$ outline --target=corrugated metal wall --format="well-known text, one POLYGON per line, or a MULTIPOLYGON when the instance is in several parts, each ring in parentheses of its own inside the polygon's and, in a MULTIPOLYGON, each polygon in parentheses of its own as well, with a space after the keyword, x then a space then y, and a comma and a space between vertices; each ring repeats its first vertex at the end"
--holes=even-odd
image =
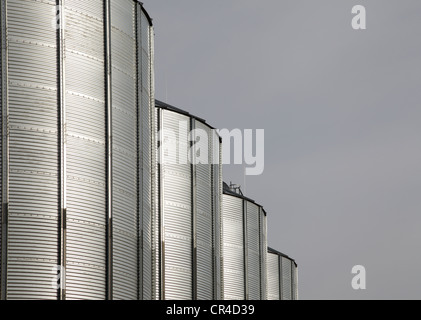
POLYGON ((1 160, 10 155, 10 162, 2 161, 1 184, 2 208, 10 207, 8 212, 1 211, 0 248, 7 244, 7 262, 5 258, 5 250, 1 250, 2 280, 7 276, 7 299, 135 299, 152 297, 151 286, 152 181, 154 140, 153 69, 153 30, 148 17, 139 2, 130 0, 65 0, 57 1, 2 0, 2 17, 1 120, 9 125, 1 130, 7 132, 7 146, 1 141, 1 160), (65 289, 59 290, 53 285, 58 265, 66 266, 65 289), (8 79, 4 77, 4 66, 8 66, 8 79), (3 214, 7 214, 9 225, 4 223, 3 214), (4 35, 6 31, 8 36, 6 45, 4 35))
POLYGON ((267 292, 268 300, 280 300, 280 271, 279 256, 275 254, 271 253, 267 253, 267 278, 268 282, 267 287, 267 292))
POLYGON ((168 151, 167 159, 174 162, 161 164, 162 182, 161 186, 162 206, 163 232, 164 246, 163 250, 164 268, 164 292, 163 298, 167 300, 189 300, 193 299, 192 288, 193 284, 192 279, 193 266, 192 235, 192 215, 191 168, 190 164, 178 164, 179 155, 187 160, 190 147, 188 140, 188 135, 190 131, 190 119, 183 115, 173 112, 162 110, 162 127, 171 130, 175 133, 175 141, 168 142, 178 146, 178 154, 168 151), (180 121, 185 123, 184 129, 179 131, 179 125, 180 121))
POLYGON ((220 173, 221 167, 219 163, 221 148, 219 138, 209 126, 191 116, 165 109, 159 109, 161 144, 160 151, 160 191, 161 207, 157 214, 157 218, 160 222, 162 240, 160 252, 161 259, 156 268, 161 268, 156 274, 159 279, 159 298, 169 300, 179 299, 184 300, 208 300, 217 299, 221 297, 220 227, 220 173), (191 129, 201 138, 190 140, 191 129), (218 160, 217 165, 212 165, 215 152, 218 160), (173 133, 172 137, 168 133, 168 129, 173 133), (200 159, 197 163, 189 161, 200 159))
MULTIPOLYGON (((203 159, 206 152, 207 154, 206 164, 198 163, 195 168, 196 180, 196 218, 197 222, 196 226, 197 242, 197 300, 213 300, 214 275, 213 271, 214 267, 213 250, 214 245, 213 238, 213 207, 212 190, 214 189, 212 185, 212 157, 213 153, 212 132, 210 128, 198 121, 194 121, 196 130, 201 130, 208 138, 206 144, 198 142, 194 151, 198 155, 200 152, 203 159), (200 143, 200 149, 198 146, 200 143)), ((200 139, 204 139, 203 135, 200 139)))
POLYGON ((248 296, 249 300, 260 300, 261 296, 261 276, 260 271, 261 263, 260 240, 260 208, 256 205, 247 201, 247 241, 248 245, 247 247, 248 253, 247 251, 248 277, 248 296))
POLYGON ((293 300, 299 300, 298 287, 298 269, 295 263, 292 263, 292 271, 293 275, 292 279, 293 283, 292 287, 293 291, 293 300))
MULTIPOLYGON (((0 236, 1 282, 7 280, 7 299, 212 299, 264 299, 275 296, 266 272, 266 250, 267 246, 266 217, 261 207, 244 199, 222 194, 222 166, 210 164, 215 158, 221 163, 221 148, 219 136, 206 124, 195 118, 168 110, 160 110, 160 127, 172 129, 177 134, 175 143, 181 142, 181 151, 174 155, 175 164, 162 164, 156 176, 158 154, 153 143, 158 122, 154 111, 153 62, 153 31, 148 17, 139 3, 131 0, 60 0, 61 8, 57 10, 56 1, 2 0, 2 62, 0 70, 1 132, 8 133, 0 140, 1 180, 0 236), (191 149, 188 132, 195 128, 204 131, 209 139, 202 146, 207 149, 207 164, 179 164, 180 156, 186 159, 202 150, 199 142, 191 149), (51 284, 61 263, 66 267, 65 290, 59 290, 51 284), (181 121, 185 123, 182 134, 178 135, 181 121), (56 18, 63 30, 55 30, 56 18)), ((282 257, 280 290, 284 299, 298 299, 296 266, 288 259, 282 257)))
POLYGON ((58 237, 59 185, 58 120, 57 91, 57 55, 56 32, 51 26, 55 1, 37 1, 7 0, 8 34, 8 93, 10 157, 9 170, 9 191, 8 234, 7 248, 8 252, 7 271, 7 299, 57 299, 57 290, 51 286, 52 270, 58 263, 58 237))
POLYGON ((213 163, 212 168, 212 184, 214 187, 212 188, 213 208, 214 215, 213 218, 213 231, 214 237, 213 241, 214 265, 214 299, 219 300, 223 300, 223 252, 222 248, 223 244, 222 225, 222 188, 223 184, 222 180, 222 144, 219 135, 213 130, 212 141, 213 145, 212 152, 213 163))
POLYGON ((112 87, 112 142, 113 148, 112 152, 113 222, 113 299, 137 300, 138 290, 138 201, 139 188, 138 173, 138 121, 136 67, 137 67, 135 6, 132 0, 111 1, 111 35, 112 87))
POLYGON ((262 208, 258 205, 242 197, 228 194, 224 194, 222 215, 223 221, 223 250, 224 294, 224 298, 228 300, 262 300, 266 299, 266 255, 267 246, 266 223, 266 216, 262 208))
POLYGON ((260 206, 260 227, 259 225, 260 233, 260 258, 261 256, 260 263, 260 277, 261 281, 260 296, 260 300, 268 300, 267 291, 267 250, 268 246, 267 239, 267 217, 264 209, 260 206))
POLYGON ((292 272, 291 267, 292 261, 284 257, 281 257, 281 263, 282 283, 282 300, 291 300, 293 299, 292 286, 292 272))
POLYGON ((163 247, 162 242, 163 238, 162 231, 163 222, 162 218, 163 200, 161 195, 162 179, 162 167, 161 163, 163 154, 159 151, 162 147, 161 135, 160 133, 162 129, 162 118, 160 109, 156 108, 155 111, 155 127, 158 131, 156 144, 157 146, 155 154, 156 156, 156 162, 157 174, 154 178, 153 184, 156 188, 154 193, 156 196, 153 202, 156 209, 153 213, 155 216, 152 220, 152 264, 153 262, 152 271, 152 300, 158 300, 162 299, 161 293, 162 289, 162 282, 163 278, 162 273, 163 269, 162 258, 161 260, 163 247))
POLYGON ((139 195, 139 206, 142 212, 140 225, 140 242, 143 249, 143 253, 140 260, 141 274, 139 288, 141 288, 140 298, 147 300, 153 299, 152 273, 152 263, 153 259, 152 244, 152 236, 154 201, 154 196, 156 187, 153 187, 156 168, 156 164, 155 155, 156 151, 155 144, 155 137, 156 127, 155 115, 153 65, 153 31, 145 14, 142 11, 138 16, 138 72, 141 72, 138 76, 139 96, 138 100, 141 106, 139 129, 139 148, 140 156, 139 167, 141 168, 139 177, 142 182, 142 188, 139 195))
POLYGON ((3 215, 5 215, 3 203, 3 173, 5 165, 3 154, 4 153, 3 144, 4 135, 3 130, 3 106, 7 105, 5 97, 3 94, 3 87, 5 87, 5 77, 3 73, 5 73, 5 69, 4 67, 6 58, 5 56, 6 46, 4 42, 5 38, 4 34, 6 30, 5 26, 5 9, 1 0, 0 4, 1 8, 0 13, 0 133, 3 135, 0 138, 0 205, 0 272, 0 299, 4 299, 3 294, 3 287, 5 286, 3 272, 4 274, 3 267, 4 266, 3 261, 6 259, 2 256, 7 252, 3 248, 4 243, 3 238, 5 234, 3 230, 7 227, 3 222, 3 215))
POLYGON ((227 195, 223 195, 222 209, 223 225, 223 262, 224 266, 223 270, 224 274, 224 300, 244 300, 246 296, 245 287, 245 266, 244 262, 245 257, 244 238, 243 200, 239 198, 227 195))
POLYGON ((298 270, 295 262, 289 258, 269 248, 267 255, 268 262, 267 263, 267 295, 269 300, 298 300, 298 270))
POLYGON ((101 0, 66 1, 64 11, 66 26, 64 33, 65 69, 65 91, 66 101, 65 105, 66 121, 65 133, 67 146, 66 167, 66 183, 65 187, 67 200, 66 233, 66 299, 106 299, 107 276, 106 263, 107 187, 107 147, 106 104, 105 61, 104 6, 101 0))

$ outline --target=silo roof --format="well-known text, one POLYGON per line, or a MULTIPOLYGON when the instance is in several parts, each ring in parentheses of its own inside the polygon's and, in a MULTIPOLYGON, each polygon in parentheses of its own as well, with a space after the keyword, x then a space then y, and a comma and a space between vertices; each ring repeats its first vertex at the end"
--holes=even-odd
POLYGON ((276 254, 277 255, 288 259, 292 261, 296 266, 297 268, 298 266, 295 260, 290 257, 287 255, 276 250, 272 248, 268 247, 268 253, 276 254))
POLYGON ((207 121, 190 113, 177 107, 171 105, 161 101, 157 100, 155 100, 155 106, 159 108, 171 111, 190 117, 195 119, 209 126, 210 127, 206 122, 207 121))
MULTIPOLYGON (((161 101, 155 99, 155 107, 178 113, 194 119, 204 124, 210 128, 211 129, 216 130, 216 128, 208 124, 204 119, 194 115, 186 111, 174 106, 161 101)), ((217 131, 218 138, 219 136, 220 143, 222 143, 222 139, 217 131)))
POLYGON ((138 0, 135 0, 135 2, 139 3, 141 6, 142 10, 149 22, 150 26, 153 26, 153 20, 149 14, 144 7, 144 3, 138 0))
POLYGON ((240 198, 247 201, 257 205, 257 206, 261 207, 266 217, 267 215, 267 213, 263 206, 255 202, 256 201, 252 199, 245 196, 241 193, 241 194, 235 192, 231 190, 227 183, 223 182, 223 194, 224 194, 240 198))

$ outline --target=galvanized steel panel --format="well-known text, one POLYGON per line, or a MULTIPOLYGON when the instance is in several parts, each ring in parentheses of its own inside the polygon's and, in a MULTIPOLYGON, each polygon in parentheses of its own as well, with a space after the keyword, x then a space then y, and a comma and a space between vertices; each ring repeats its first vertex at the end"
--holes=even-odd
MULTIPOLYGON (((199 300, 220 298, 220 293, 215 292, 220 286, 221 281, 215 279, 221 272, 214 255, 220 252, 220 247, 215 249, 216 238, 220 241, 221 235, 216 236, 214 219, 220 219, 220 175, 220 166, 212 166, 212 157, 215 151, 219 159, 220 150, 219 139, 215 149, 211 128, 205 124, 188 116, 175 112, 163 109, 159 109, 161 129, 170 130, 175 134, 174 141, 169 141, 164 131, 160 133, 165 142, 161 148, 160 153, 161 159, 165 158, 166 162, 161 162, 160 169, 160 192, 162 200, 162 206, 160 219, 163 224, 162 232, 164 241, 162 248, 164 272, 162 280, 164 284, 162 295, 165 299, 192 299, 195 291, 199 300), (207 153, 207 163, 192 166, 189 161, 185 164, 179 164, 183 159, 187 161, 188 153, 199 151, 197 146, 190 151, 189 130, 189 124, 191 120, 195 127, 205 131, 209 139, 206 144, 199 144, 205 149, 200 152, 207 153), (196 260, 193 262, 193 243, 196 243, 196 260), (170 143, 175 147, 175 153, 170 153, 171 148, 167 148, 170 143), (179 136, 180 124, 183 131, 179 136), (180 155, 178 148, 182 150, 180 155), (197 288, 192 287, 196 284, 197 288)), ((155 268, 159 271, 159 261, 155 268)), ((159 279, 155 285, 159 285, 159 279)))
POLYGON ((141 175, 142 187, 139 192, 141 193, 140 201, 141 200, 140 206, 142 217, 142 231, 143 257, 142 255, 143 265, 142 283, 143 291, 143 299, 148 300, 152 299, 152 221, 153 217, 152 204, 153 199, 152 196, 152 183, 153 183, 151 175, 152 169, 151 165, 152 157, 150 143, 152 136, 147 128, 152 128, 150 125, 150 112, 143 111, 145 109, 149 109, 149 106, 142 106, 142 123, 143 138, 141 142, 143 147, 143 158, 141 163, 142 167, 141 175), (144 117, 147 112, 149 117, 144 117))
MULTIPOLYGON (((65 5, 65 45, 67 50, 71 52, 76 52, 82 55, 86 55, 94 59, 98 59, 103 62, 104 60, 104 37, 100 37, 104 35, 104 20, 103 0, 72 0, 70 1, 64 1, 65 5)), ((72 69, 67 68, 67 72, 72 69)))
POLYGON ((53 268, 58 262, 58 211, 59 189, 58 172, 59 172, 57 103, 56 32, 51 26, 51 13, 56 3, 46 1, 42 2, 9 0, 7 4, 9 61, 7 61, 9 70, 9 108, 10 112, 9 123, 10 140, 9 215, 8 234, 7 299, 57 299, 57 290, 51 285, 53 268), (34 272, 24 272, 28 267, 34 272))
POLYGON ((13 0, 7 0, 7 28, 8 36, 13 37, 8 39, 9 41, 17 38, 21 41, 25 39, 29 42, 34 42, 52 45, 55 45, 56 33, 52 25, 52 21, 54 17, 53 13, 55 8, 55 1, 47 0, 43 1, 13 0))
POLYGON ((279 256, 275 254, 269 253, 267 255, 267 300, 280 300, 280 271, 279 256))
POLYGON ((191 240, 187 237, 179 237, 175 234, 170 234, 166 231, 165 236, 165 300, 192 300, 192 259, 191 240))
POLYGON ((261 282, 261 300, 268 300, 267 293, 267 271, 266 273, 267 267, 267 254, 268 256, 267 250, 268 246, 267 239, 267 218, 265 213, 262 207, 259 208, 260 212, 260 248, 261 262, 260 266, 261 282))
POLYGON ((141 61, 138 61, 141 65, 142 70, 150 70, 150 72, 142 72, 141 79, 142 90, 145 94, 144 97, 151 97, 151 93, 152 71, 150 67, 152 60, 152 54, 151 50, 153 50, 153 34, 152 29, 149 25, 149 22, 145 14, 142 11, 141 18, 141 48, 142 48, 140 57, 141 61))
MULTIPOLYGON (((4 60, 3 48, 6 48, 3 44, 3 38, 4 40, 3 31, 3 17, 4 13, 3 11, 3 7, 1 7, 2 11, 0 14, 0 132, 2 135, 0 138, 0 205, 0 267, 0 299, 2 299, 3 281, 2 277, 3 269, 3 250, 3 228, 6 226, 3 226, 3 213, 4 215, 3 206, 3 170, 5 165, 3 157, 4 149, 3 151, 3 117, 4 113, 3 108, 5 108, 3 89, 4 85, 3 82, 5 79, 3 73, 5 70, 3 66, 4 60)), ((2 6, 1 2, 0 6, 2 6)))
POLYGON ((142 148, 142 154, 143 158, 140 164, 142 168, 141 175, 142 187, 139 192, 141 193, 140 201, 141 201, 140 205, 142 217, 142 223, 143 265, 143 280, 142 278, 143 286, 143 299, 148 300, 152 300, 152 219, 153 218, 152 203, 153 199, 152 194, 152 185, 153 181, 151 176, 152 168, 151 164, 153 160, 152 157, 151 143, 152 135, 150 131, 152 127, 151 114, 151 108, 150 103, 146 105, 142 104, 142 121, 141 132, 142 136, 140 141, 142 148))
POLYGON ((152 212, 152 203, 153 199, 152 194, 152 182, 152 164, 154 160, 152 152, 154 146, 152 140, 156 131, 153 119, 155 109, 150 95, 150 83, 142 84, 142 73, 151 73, 151 45, 149 38, 144 40, 142 35, 145 29, 149 35, 151 28, 148 20, 146 25, 143 18, 145 14, 138 5, 137 26, 138 24, 137 37, 138 37, 137 46, 138 87, 139 119, 139 135, 138 140, 140 156, 139 162, 141 187, 139 191, 139 205, 141 217, 140 224, 140 230, 142 247, 141 268, 141 274, 139 278, 139 286, 142 293, 142 299, 149 300, 153 299, 152 288, 152 275, 153 271, 152 256, 152 212), (143 51, 148 52, 148 59, 147 63, 142 64, 143 51), (144 85, 148 90, 143 89, 144 85))
POLYGON ((135 3, 131 0, 113 0, 111 4, 111 13, 112 101, 112 142, 113 146, 112 157, 113 209, 113 299, 137 300, 138 288, 138 208, 137 171, 138 167, 137 114, 136 62, 135 3))
POLYGON ((227 300, 245 300, 245 271, 244 264, 245 260, 244 251, 244 232, 243 209, 243 200, 233 196, 223 195, 222 209, 223 223, 223 248, 224 252, 223 256, 224 274, 224 298, 227 300))
MULTIPOLYGON (((152 183, 151 194, 151 230, 150 239, 153 240, 154 235, 154 224, 159 225, 155 215, 158 210, 158 204, 159 200, 158 193, 158 167, 157 163, 158 155, 157 143, 156 139, 157 137, 156 132, 158 127, 157 124, 157 120, 155 110, 155 87, 154 64, 154 30, 151 24, 149 31, 149 46, 150 64, 149 68, 151 77, 150 81, 149 104, 150 109, 149 110, 151 117, 150 123, 151 123, 151 161, 151 179, 152 183)), ((158 250, 158 246, 151 243, 151 266, 159 257, 158 250)), ((151 298, 156 300, 156 288, 154 287, 156 282, 153 279, 153 269, 152 267, 151 278, 151 298)), ((145 13, 142 12, 142 16, 146 17, 145 13)), ((145 285, 145 290, 149 289, 145 285)), ((146 24, 142 23, 142 27, 146 24)))
POLYGON ((197 300, 213 300, 213 294, 214 278, 213 269, 214 265, 213 256, 213 220, 212 177, 212 133, 210 128, 199 121, 195 121, 195 129, 202 130, 203 133, 206 133, 208 140, 206 144, 203 143, 195 146, 194 153, 202 153, 202 158, 206 152, 207 154, 206 164, 195 164, 196 178, 196 216, 197 254, 197 300), (207 150, 199 149, 203 147, 207 150))
MULTIPOLYGON (((161 164, 163 180, 162 188, 163 198, 163 217, 165 249, 164 253, 165 265, 165 300, 184 299, 191 300, 192 298, 192 227, 191 166, 188 164, 168 164, 161 164)), ((189 123, 189 118, 185 116, 169 111, 163 110, 162 115, 162 122, 164 128, 173 130, 176 135, 176 141, 181 155, 187 157, 190 148, 187 144, 188 133, 190 129, 188 124, 183 132, 178 132, 180 121, 189 123)), ((170 155, 174 158, 178 155, 170 155)))
MULTIPOLYGON (((82 0, 64 0, 65 8, 68 13, 69 11, 78 12, 86 16, 93 19, 97 19, 98 21, 102 21, 104 14, 104 0, 88 0, 90 1, 82 0)), ((69 21, 66 19, 66 23, 69 21)), ((68 29, 70 27, 67 25, 68 29)))
POLYGON ((214 300, 221 300, 223 297, 223 272, 222 257, 222 223, 221 219, 222 189, 222 177, 221 179, 222 172, 221 157, 222 153, 221 142, 217 133, 213 129, 211 134, 212 140, 211 159, 213 160, 211 168, 212 168, 212 189, 213 211, 213 229, 214 271, 214 300))
POLYGON ((65 47, 66 125, 65 133, 67 146, 67 180, 66 191, 67 195, 66 264, 66 298, 71 300, 76 299, 106 299, 106 184, 106 137, 105 74, 104 59, 105 51, 104 35, 103 6, 102 1, 96 0, 88 1, 66 1, 65 14, 66 28, 64 32, 65 40, 65 47))
MULTIPOLYGON (((107 295, 107 260, 111 258, 107 253, 106 229, 108 216, 107 197, 107 119, 107 94, 105 48, 105 21, 104 2, 100 0, 64 0, 64 38, 57 47, 59 34, 55 28, 56 1, 7 0, 8 38, 7 46, 2 40, 2 53, 6 47, 10 54, 8 61, 0 60, 0 99, 3 108, 5 81, 3 74, 5 64, 9 69, 8 87, 10 150, 4 150, 0 140, 0 161, 6 152, 10 152, 9 172, 9 184, 9 207, 7 281, 8 299, 57 299, 58 290, 52 284, 55 274, 54 268, 60 263, 60 221, 62 209, 66 209, 65 233, 66 299, 105 299, 107 295), (64 171, 66 184, 61 185, 61 175, 64 171), (59 83, 65 87, 59 93, 59 83)), ((113 166, 112 170, 113 212, 113 287, 114 299, 137 299, 139 290, 139 261, 145 263, 144 273, 146 298, 151 298, 152 228, 153 192, 152 185, 154 140, 153 87, 153 30, 140 4, 131 0, 111 0, 111 22, 112 106, 113 166), (141 260, 140 242, 145 249, 141 260)), ((1 249, 3 245, 2 207, 0 211, 0 257, 3 257, 1 249)), ((0 109, 0 119, 5 116, 0 109)), ((0 198, 3 190, 0 184, 0 198)))
POLYGON ((2 135, 0 139, 0 156, 1 160, 0 179, 0 195, 1 199, 0 214, 0 299, 5 299, 6 295, 5 290, 7 277, 6 275, 7 269, 6 265, 7 261, 7 227, 6 223, 7 215, 7 211, 4 210, 7 205, 8 198, 7 193, 7 160, 8 156, 7 143, 7 139, 5 134, 7 129, 7 95, 7 67, 6 22, 6 12, 4 3, 1 1, 0 24, 0 131, 2 135))
POLYGON ((223 203, 223 172, 222 167, 223 169, 222 162, 222 141, 219 136, 215 133, 216 137, 214 141, 219 144, 218 149, 219 154, 218 169, 219 172, 215 173, 218 177, 218 191, 216 196, 218 200, 218 205, 219 215, 217 221, 220 223, 216 225, 218 228, 217 230, 220 238, 217 245, 219 246, 219 251, 217 251, 217 258, 219 270, 220 273, 218 277, 218 281, 220 282, 220 287, 218 291, 219 296, 218 299, 224 299, 224 253, 223 242, 224 244, 224 237, 223 232, 224 228, 223 213, 222 207, 223 203))
POLYGON ((261 278, 260 269, 261 265, 260 242, 260 208, 256 205, 247 201, 247 225, 248 249, 247 247, 248 252, 247 257, 248 255, 248 274, 247 276, 248 278, 249 300, 260 300, 261 291, 261 278))
POLYGON ((292 300, 292 279, 291 260, 288 259, 284 257, 281 258, 282 278, 282 300, 292 300))
MULTIPOLYGON (((162 269, 161 266, 162 260, 161 235, 162 227, 161 229, 162 219, 162 189, 161 180, 162 182, 161 166, 159 163, 161 156, 158 148, 161 144, 158 140, 159 135, 157 133, 157 137, 155 153, 156 157, 152 163, 156 166, 156 172, 158 173, 154 178, 153 184, 156 188, 154 193, 155 197, 154 202, 155 210, 153 211, 152 230, 152 266, 153 264, 152 273, 152 299, 157 300, 161 299, 161 279, 162 281, 161 273, 162 269)), ((157 107, 154 111, 155 115, 155 127, 157 131, 161 130, 161 111, 157 107)))
POLYGON ((293 300, 297 300, 299 299, 298 288, 298 269, 294 262, 293 264, 292 262, 292 271, 293 279, 292 277, 293 283, 293 300))

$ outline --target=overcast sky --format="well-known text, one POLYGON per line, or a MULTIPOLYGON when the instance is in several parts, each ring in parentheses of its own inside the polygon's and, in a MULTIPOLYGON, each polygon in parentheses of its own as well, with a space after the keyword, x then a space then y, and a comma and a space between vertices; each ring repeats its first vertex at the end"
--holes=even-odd
POLYGON ((241 167, 225 167, 224 179, 243 185, 247 195, 263 205, 268 213, 268 238, 270 246, 295 258, 299 266, 299 291, 301 299, 421 299, 421 18, 421 1, 417 0, 340 0, 259 0, 220 0, 204 1, 182 0, 145 0, 144 5, 154 20, 156 37, 155 46, 156 97, 205 119, 216 128, 265 129, 265 173, 258 177, 247 177, 245 187, 241 167), (357 4, 365 5, 367 12, 367 30, 354 31, 351 26, 351 8, 357 4), (367 291, 354 291, 351 286, 353 265, 364 265, 367 271, 367 291))

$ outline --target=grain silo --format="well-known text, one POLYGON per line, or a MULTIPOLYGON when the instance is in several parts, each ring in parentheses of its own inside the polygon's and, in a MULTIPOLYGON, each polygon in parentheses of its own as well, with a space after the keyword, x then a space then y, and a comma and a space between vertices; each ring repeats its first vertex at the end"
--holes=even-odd
POLYGON ((222 186, 221 167, 221 139, 214 129, 203 120, 186 112, 162 102, 156 101, 157 112, 158 148, 158 197, 159 201, 157 214, 156 243, 157 260, 155 265, 156 295, 157 299, 168 300, 221 300, 222 289, 221 266, 221 217, 220 213, 222 186))
POLYGON ((267 265, 267 288, 268 300, 298 300, 298 268, 295 260, 282 253, 271 248, 268 248, 267 265))
POLYGON ((266 213, 263 207, 243 195, 240 189, 232 185, 229 186, 224 183, 223 194, 223 208, 222 212, 223 228, 223 248, 224 298, 227 300, 266 300, 266 266, 267 236, 266 213))
POLYGON ((139 1, 129 0, 1 0, 1 59, 0 112, 2 137, 0 141, 1 235, 1 299, 152 299, 152 230, 154 155, 154 145, 153 32, 151 19, 139 1), (57 270, 62 270, 60 286, 53 286, 57 270))

